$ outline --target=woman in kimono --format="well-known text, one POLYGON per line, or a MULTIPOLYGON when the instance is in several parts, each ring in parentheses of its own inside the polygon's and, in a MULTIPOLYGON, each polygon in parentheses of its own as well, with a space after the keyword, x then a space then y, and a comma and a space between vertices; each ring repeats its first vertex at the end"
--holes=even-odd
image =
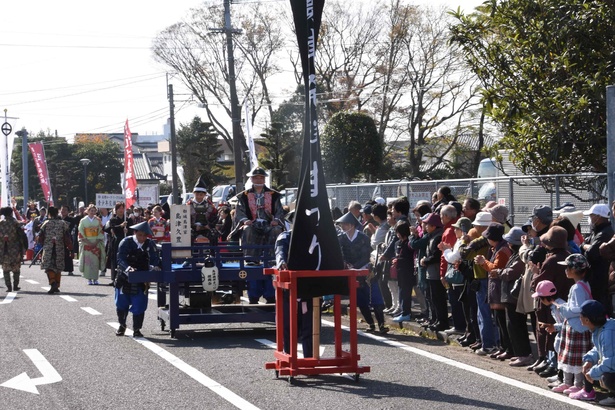
POLYGON ((104 269, 106 257, 105 252, 103 227, 100 218, 96 217, 97 209, 94 204, 90 204, 86 210, 86 216, 80 220, 78 229, 79 245, 79 267, 84 278, 88 280, 88 285, 98 285, 98 278, 100 271, 104 269))

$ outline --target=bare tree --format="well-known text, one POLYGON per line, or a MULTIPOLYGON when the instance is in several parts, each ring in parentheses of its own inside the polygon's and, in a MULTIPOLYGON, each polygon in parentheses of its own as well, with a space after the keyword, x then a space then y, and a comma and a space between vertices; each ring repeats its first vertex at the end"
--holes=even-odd
MULTIPOLYGON (((378 127, 378 134, 383 142, 386 136, 390 140, 396 140, 399 135, 399 130, 395 128, 393 120, 400 110, 399 106, 403 97, 409 74, 406 68, 409 63, 409 56, 406 52, 406 44, 411 28, 418 16, 417 6, 404 5, 401 0, 391 0, 386 9, 384 24, 385 28, 378 52, 381 56, 380 64, 375 68, 380 78, 374 90, 374 97, 371 102, 371 108, 376 116, 378 127)), ((389 151, 385 150, 385 156, 389 151)))
MULTIPOLYGON (((210 122, 230 147, 233 147, 231 131, 231 110, 227 52, 226 43, 220 30, 211 30, 224 27, 223 7, 210 5, 192 10, 192 14, 183 22, 175 24, 162 31, 154 40, 152 48, 156 60, 165 64, 178 73, 181 79, 205 109, 205 121, 210 122)), ((237 93, 240 101, 247 98, 251 100, 253 110, 252 121, 262 107, 267 107, 269 118, 271 115, 271 101, 268 82, 273 75, 280 71, 277 65, 277 54, 283 49, 282 31, 275 17, 275 9, 271 7, 266 8, 258 5, 243 5, 241 9, 233 10, 233 26, 243 28, 243 34, 233 36, 237 93)))
POLYGON ((367 5, 350 0, 341 0, 333 2, 328 2, 324 10, 318 47, 318 58, 316 62, 316 70, 326 104, 326 108, 329 115, 339 111, 351 109, 362 110, 372 96, 371 90, 379 78, 377 68, 383 56, 378 52, 383 24, 382 19, 383 8, 380 2, 376 1, 367 5))
POLYGON ((404 72, 406 86, 400 112, 405 121, 401 137, 408 140, 408 156, 410 173, 416 177, 433 172, 446 158, 456 143, 459 135, 475 122, 473 108, 479 106, 480 102, 476 95, 478 84, 476 77, 465 67, 462 55, 457 48, 449 44, 450 33, 449 29, 450 17, 445 8, 432 8, 426 7, 417 10, 416 19, 410 24, 405 42, 405 51, 408 57, 408 62, 404 72), (431 161, 421 168, 428 156, 431 161))

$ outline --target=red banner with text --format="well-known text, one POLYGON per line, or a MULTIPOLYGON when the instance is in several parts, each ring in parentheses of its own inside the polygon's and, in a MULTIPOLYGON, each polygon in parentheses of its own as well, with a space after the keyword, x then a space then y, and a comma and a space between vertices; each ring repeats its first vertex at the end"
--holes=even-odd
POLYGON ((132 136, 129 127, 128 120, 126 120, 124 131, 124 179, 125 181, 124 190, 126 201, 126 208, 130 207, 137 201, 136 194, 137 184, 136 177, 134 173, 134 165, 132 145, 132 136))
MULTIPOLYGON (((47 165, 45 157, 44 147, 42 143, 38 142, 36 143, 29 143, 28 146, 33 158, 39 179, 40 184, 48 206, 52 206, 54 205, 52 193, 49 178, 47 165)), ((24 199, 26 202, 27 200, 25 197, 24 199)))

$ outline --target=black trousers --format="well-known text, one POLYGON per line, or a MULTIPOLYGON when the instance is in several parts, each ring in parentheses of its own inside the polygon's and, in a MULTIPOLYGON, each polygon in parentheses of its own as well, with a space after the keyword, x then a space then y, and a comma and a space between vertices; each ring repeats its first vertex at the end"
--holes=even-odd
POLYGON ((435 312, 435 317, 440 326, 446 326, 448 329, 448 311, 447 298, 448 300, 447 290, 439 279, 436 280, 428 279, 428 281, 431 293, 431 298, 432 302, 435 312))
POLYGON ((516 305, 507 304, 506 308, 507 326, 509 336, 513 355, 520 357, 529 356, 531 353, 531 349, 529 337, 529 333, 527 327, 527 315, 516 312, 516 305))
MULTIPOLYGON (((311 299, 304 302, 300 300, 297 304, 297 321, 298 339, 301 343, 304 357, 313 357, 313 342, 312 338, 313 334, 313 325, 312 321, 313 315, 313 310, 312 301, 311 299), (307 305, 305 312, 303 311, 304 303, 307 305)), ((290 353, 290 292, 287 290, 283 290, 283 348, 285 353, 290 353)))
POLYGON ((466 332, 469 334, 468 339, 476 341, 480 340, 480 331, 477 318, 478 311, 476 297, 476 293, 469 289, 469 283, 466 283, 460 301, 463 309, 463 313, 466 324, 466 332))

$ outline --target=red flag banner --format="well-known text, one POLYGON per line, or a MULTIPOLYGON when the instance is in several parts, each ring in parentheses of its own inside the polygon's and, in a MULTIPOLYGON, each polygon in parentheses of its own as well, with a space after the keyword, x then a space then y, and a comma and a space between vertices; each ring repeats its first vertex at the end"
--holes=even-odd
MULTIPOLYGON (((43 143, 38 142, 36 143, 29 143, 28 146, 33 158, 39 179, 39 180, 45 199, 49 206, 54 206, 53 198, 49 181, 49 178, 43 143)), ((24 198, 24 201, 27 201, 27 198, 24 198)))
POLYGON ((126 201, 125 207, 127 208, 131 207, 136 201, 136 190, 137 186, 136 177, 134 173, 134 166, 132 144, 132 136, 129 127, 128 120, 126 120, 124 131, 124 182, 125 180, 124 190, 126 201))

